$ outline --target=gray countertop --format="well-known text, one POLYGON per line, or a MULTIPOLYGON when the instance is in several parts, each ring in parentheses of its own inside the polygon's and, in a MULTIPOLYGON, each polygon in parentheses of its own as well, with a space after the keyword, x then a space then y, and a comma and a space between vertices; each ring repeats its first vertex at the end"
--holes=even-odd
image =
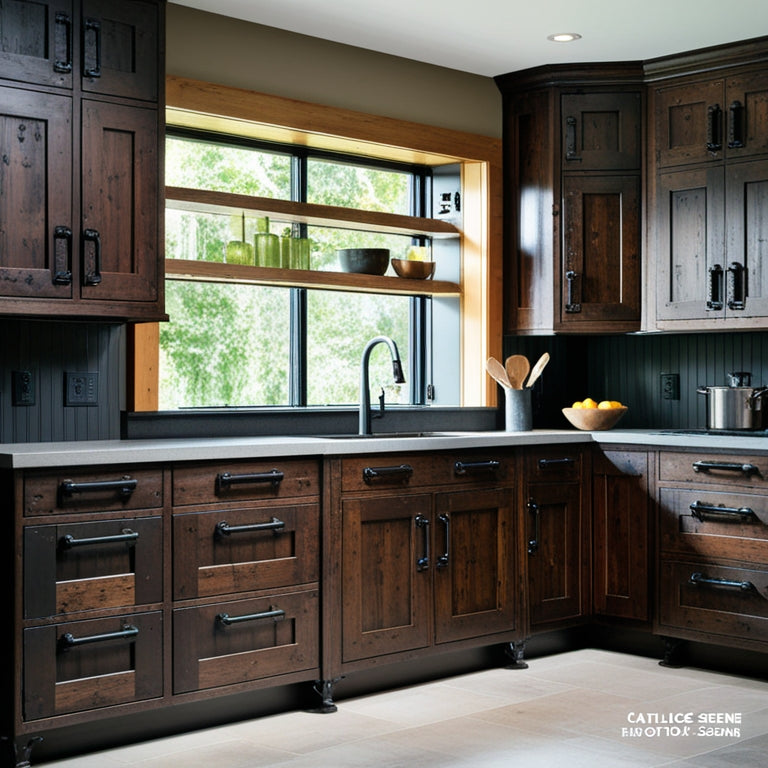
POLYGON ((535 430, 526 432, 483 431, 479 432, 442 432, 370 437, 345 436, 341 437, 295 436, 84 441, 50 443, 0 444, 0 466, 4 468, 38 468, 179 461, 248 459, 252 458, 302 456, 323 456, 432 450, 596 442, 607 445, 632 445, 649 447, 701 449, 716 451, 762 452, 768 450, 768 436, 758 436, 690 434, 644 430, 614 430, 598 432, 583 432, 575 430, 535 430))

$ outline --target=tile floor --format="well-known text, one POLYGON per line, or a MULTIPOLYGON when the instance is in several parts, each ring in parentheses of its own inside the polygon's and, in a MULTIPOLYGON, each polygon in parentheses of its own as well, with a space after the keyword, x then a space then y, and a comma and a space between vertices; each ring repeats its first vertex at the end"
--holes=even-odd
POLYGON ((340 701, 338 713, 327 715, 296 711, 44 764, 48 768, 259 768, 270 765, 285 768, 400 768, 549 768, 553 766, 615 768, 765 768, 768 764, 768 682, 692 668, 672 669, 660 667, 656 659, 589 649, 532 659, 528 670, 487 670, 387 692, 340 701), (740 723, 702 725, 703 717, 739 719, 740 723), (639 717, 665 719, 667 724, 638 724, 639 717), (692 720, 685 735, 686 723, 668 724, 670 720, 692 720))

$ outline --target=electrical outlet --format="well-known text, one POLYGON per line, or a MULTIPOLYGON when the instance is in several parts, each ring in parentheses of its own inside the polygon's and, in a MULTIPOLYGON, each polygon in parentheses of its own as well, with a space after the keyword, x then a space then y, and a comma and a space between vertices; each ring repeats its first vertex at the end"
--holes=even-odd
POLYGON ((12 371, 12 400, 13 406, 30 406, 35 404, 35 385, 33 372, 28 370, 12 371))
POLYGON ((661 380, 661 396, 663 400, 680 400, 680 384, 679 373, 669 374, 662 373, 660 376, 661 380))
POLYGON ((65 373, 65 406, 93 406, 98 405, 98 372, 78 373, 65 373))

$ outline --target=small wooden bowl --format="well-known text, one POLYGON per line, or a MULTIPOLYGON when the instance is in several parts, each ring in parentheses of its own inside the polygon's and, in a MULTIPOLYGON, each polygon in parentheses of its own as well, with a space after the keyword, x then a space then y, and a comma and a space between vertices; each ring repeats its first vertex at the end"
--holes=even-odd
POLYGON ((575 427, 580 430, 587 431, 597 431, 608 430, 614 427, 622 417, 629 409, 625 406, 618 408, 604 409, 590 408, 585 409, 569 408, 563 408, 562 412, 568 421, 575 427))
POLYGON ((419 279, 426 279, 431 278, 434 272, 435 265, 435 261, 425 261, 391 258, 391 263, 397 275, 404 278, 419 279))

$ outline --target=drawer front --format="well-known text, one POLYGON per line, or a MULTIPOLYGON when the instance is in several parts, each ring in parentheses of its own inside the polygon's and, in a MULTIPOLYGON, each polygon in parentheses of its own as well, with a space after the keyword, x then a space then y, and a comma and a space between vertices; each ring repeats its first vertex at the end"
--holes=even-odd
POLYGON ((374 491, 381 488, 419 488, 434 486, 479 484, 496 486, 510 483, 514 478, 514 457, 505 451, 469 451, 447 454, 422 453, 412 454, 382 454, 342 459, 342 491, 374 491))
POLYGON ((664 627, 676 627, 689 631, 700 631, 725 637, 751 641, 768 642, 768 571, 719 566, 698 562, 662 561, 660 571, 659 596, 659 618, 662 634, 664 627))
POLYGON ((319 655, 319 599, 317 589, 274 595, 262 598, 178 609, 174 610, 174 694, 236 684, 306 670, 309 678, 318 673, 319 655))
POLYGON ((158 611, 25 629, 23 635, 24 669, 24 717, 26 721, 140 701, 160 697, 163 691, 162 662, 162 614, 158 611))
POLYGON ((696 484, 716 484, 749 488, 768 488, 768 456, 746 456, 727 454, 687 453, 666 451, 659 454, 659 480, 691 483, 696 484))
POLYGON ((174 599, 183 599, 276 588, 316 581, 319 577, 319 505, 315 503, 227 509, 173 515, 174 599))
POLYGON ((26 618, 38 618, 73 612, 111 608, 132 608, 139 605, 162 601, 162 517, 155 517, 109 520, 56 525, 28 526, 24 531, 24 609, 26 618))
POLYGON ((155 509, 163 506, 162 469, 129 469, 116 467, 94 471, 84 471, 65 469, 41 472, 27 471, 24 476, 24 511, 26 516, 46 515, 50 514, 155 509))
POLYGON ((740 492, 736 493, 697 489, 660 488, 659 493, 661 551, 700 555, 711 558, 723 558, 761 563, 768 563, 768 496, 740 492))
POLYGON ((565 446, 561 448, 540 450, 529 450, 526 454, 525 460, 526 472, 526 481, 531 482, 555 482, 578 481, 581 475, 582 461, 582 452, 579 446, 565 446))
POLYGON ((173 506, 196 505, 242 501, 267 500, 283 498, 319 496, 320 490, 318 461, 299 460, 268 459, 261 461, 185 464, 173 468, 173 506))

